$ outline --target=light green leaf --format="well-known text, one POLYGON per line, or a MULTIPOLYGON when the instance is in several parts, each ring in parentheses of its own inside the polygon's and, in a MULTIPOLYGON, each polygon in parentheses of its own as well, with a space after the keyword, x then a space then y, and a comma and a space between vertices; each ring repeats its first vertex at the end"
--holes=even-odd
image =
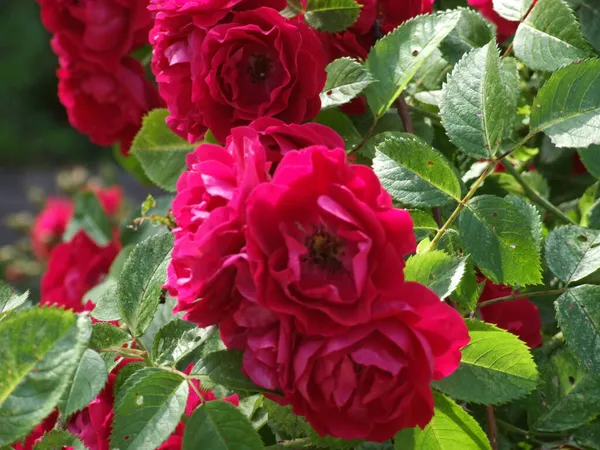
POLYGON ((119 310, 118 303, 117 280, 112 277, 108 277, 101 283, 90 290, 84 297, 92 300, 96 305, 92 311, 90 316, 102 321, 112 321, 121 319, 121 314, 119 310))
POLYGON ((416 17, 406 22, 377 42, 370 52, 365 65, 370 72, 379 82, 369 85, 365 91, 370 108, 376 116, 382 116, 395 101, 425 61, 434 51, 446 36, 454 29, 460 18, 460 13, 450 12, 416 17))
POLYGON ((355 0, 307 0, 304 15, 305 22, 315 29, 332 33, 341 32, 348 28, 357 20, 361 10, 361 6, 355 0))
POLYGON ((595 0, 582 0, 578 13, 579 21, 584 35, 588 42, 592 44, 597 51, 600 52, 600 27, 597 26, 600 22, 600 4, 595 0))
POLYGON ((0 282, 0 319, 6 314, 10 312, 16 312, 27 303, 29 295, 29 290, 23 294, 19 294, 15 291, 8 285, 1 281, 0 282))
POLYGON ((577 149, 582 162, 589 173, 595 177, 595 178, 600 179, 600 145, 593 145, 589 147, 584 149, 577 149))
POLYGON ((106 246, 112 241, 112 227, 110 221, 95 194, 90 191, 84 191, 77 194, 75 199, 73 216, 63 236, 63 241, 70 241, 78 232, 83 230, 98 246, 106 246))
POLYGON ((600 372, 600 304, 598 300, 600 296, 600 286, 584 285, 570 289, 558 298, 555 303, 558 322, 567 343, 571 351, 588 370, 592 370, 596 373, 600 372))
POLYGON ((438 228, 438 226, 431 214, 425 212, 420 210, 409 210, 410 215, 413 221, 414 231, 418 241, 420 241, 425 238, 433 234, 438 228))
POLYGON ((497 47, 494 40, 482 48, 471 50, 454 68, 442 90, 442 101, 440 107, 442 122, 452 142, 463 151, 474 158, 490 158, 498 153, 508 129, 511 129, 516 111, 515 94, 516 86, 507 84, 497 47))
POLYGON ((498 284, 518 285, 522 286, 541 283, 541 263, 538 251, 538 233, 534 233, 534 229, 537 225, 531 211, 517 207, 508 200, 493 196, 485 195, 471 200, 460 214, 459 223, 460 234, 464 242, 466 253, 470 254, 473 260, 487 278, 498 284))
POLYGON ((434 382, 434 386, 453 398, 469 402, 484 404, 500 404, 523 397, 535 388, 538 376, 537 369, 527 345, 516 336, 491 324, 483 322, 467 319, 467 324, 471 341, 462 351, 462 357, 459 369, 447 378, 434 382))
POLYGON ((190 376, 199 380, 206 389, 210 389, 213 385, 219 385, 232 390, 259 391, 265 390, 255 385, 252 381, 242 374, 242 364, 243 352, 235 350, 229 350, 227 351, 218 351, 207 355, 199 360, 192 369, 190 376))
POLYGON ((426 286, 434 292, 442 299, 448 297, 458 286, 465 272, 465 258, 459 258, 448 254, 440 250, 434 250, 412 256, 407 260, 404 272, 406 281, 415 281, 426 286))
MULTIPOLYGON (((96 323, 92 325, 92 334, 90 339, 89 346, 91 349, 98 350, 112 348, 118 348, 131 341, 132 337, 125 331, 118 327, 108 323, 96 323)), ((108 372, 111 372, 118 363, 116 352, 102 352, 100 355, 106 366, 108 372)))
POLYGON ((591 52, 590 46, 585 40, 576 19, 567 3, 563 0, 539 0, 534 7, 524 22, 519 25, 514 40, 514 54, 529 67, 535 70, 553 71, 573 62, 590 56, 591 52))
POLYGON ((462 408, 451 399, 434 391, 435 406, 434 415, 430 423, 423 430, 419 428, 405 429, 395 435, 395 450, 492 450, 485 434, 477 422, 462 408))
POLYGON ((177 180, 186 167, 186 157, 198 144, 191 144, 174 133, 167 127, 165 121, 169 113, 167 109, 154 109, 143 120, 142 128, 135 137, 130 150, 130 154, 135 156, 140 162, 148 178, 158 186, 170 192, 175 192, 177 180))
POLYGON ((345 104, 360 94, 367 86, 376 81, 364 66, 352 59, 343 57, 335 60, 326 67, 327 75, 327 80, 323 91, 320 95, 321 103, 321 109, 327 109, 345 104))
POLYGON ((550 234, 546 240, 545 248, 546 260, 549 268, 562 282, 569 283, 582 279, 594 272, 600 268, 600 231, 592 230, 576 226, 565 226, 554 229, 550 234))
POLYGON ((538 388, 533 394, 529 402, 529 418, 530 426, 541 431, 558 431, 576 428, 588 422, 600 413, 600 379, 595 375, 587 372, 571 354, 565 349, 561 349, 550 357, 540 369, 540 380, 538 388))
POLYGON ((482 293, 485 283, 478 284, 475 267, 469 255, 465 262, 465 272, 463 278, 454 292, 449 296, 457 305, 459 311, 467 313, 474 310, 482 293))
POLYGON ((153 236, 138 244, 133 250, 124 266, 119 278, 117 289, 117 299, 122 318, 129 326, 133 336, 142 336, 150 324, 159 305, 162 287, 166 280, 166 270, 170 260, 170 255, 173 245, 173 236, 169 233, 153 236))
POLYGON ((150 324, 144 334, 140 339, 145 346, 150 349, 152 348, 155 337, 159 330, 163 328, 168 323, 181 317, 183 313, 174 314, 173 310, 177 303, 175 299, 166 294, 165 303, 158 304, 158 308, 150 324))
POLYGON ((83 317, 77 318, 72 312, 53 308, 35 308, 11 315, 0 322, 0 365, 3 374, 0 378, 0 447, 24 437, 47 416, 51 413, 61 398, 82 355, 90 335, 89 320, 83 317))
POLYGON ((183 450, 197 450, 200 442, 203 448, 214 450, 263 450, 264 446, 260 437, 247 418, 234 406, 227 402, 218 400, 205 403, 194 411, 187 424, 183 439, 183 450))
POLYGON ((532 0, 493 0, 493 9, 503 18, 508 20, 517 22, 521 20, 527 12, 530 6, 531 6, 532 0))
POLYGON ((442 154, 414 135, 402 133, 385 133, 379 136, 373 168, 383 186, 393 198, 402 203, 413 206, 441 206, 461 199, 461 184, 451 165, 442 154))
POLYGON ((34 445, 33 450, 54 450, 61 449, 64 447, 70 447, 74 450, 87 450, 83 443, 79 439, 69 432, 65 430, 57 430, 55 429, 43 435, 42 439, 34 445))
POLYGON ((494 27, 490 22, 486 21, 480 13, 471 9, 459 8, 460 14, 460 18, 457 25, 447 37, 441 42, 440 49, 443 56, 450 63, 455 64, 467 53, 476 48, 483 47, 491 41, 496 35, 494 27))
POLYGON ((104 361, 99 354, 92 350, 87 349, 82 356, 70 382, 70 386, 65 392, 59 405, 59 408, 64 417, 68 417, 72 414, 82 409, 92 401, 102 390, 108 379, 107 367, 104 361))
POLYGON ((205 342, 208 337, 212 335, 215 331, 215 327, 200 328, 195 324, 178 319, 174 319, 159 330, 154 339, 152 350, 152 356, 155 363, 159 365, 174 365, 190 354, 205 342))
MULTIPOLYGON (((535 206, 521 198, 513 195, 509 195, 504 198, 527 216, 527 221, 526 223, 530 225, 530 230, 531 234, 534 238, 538 251, 541 250, 542 240, 542 223, 540 215, 535 206)), ((542 178, 539 182, 541 176, 525 177, 526 174, 523 174, 523 178, 527 180, 542 196, 546 197, 547 196, 549 189, 545 192, 541 183, 544 182, 547 188, 547 182, 542 178)), ((539 172, 527 172, 532 174, 539 172)))
POLYGON ((111 439, 111 448, 123 450, 144 450, 156 448, 168 438, 175 429, 184 412, 189 391, 185 378, 177 374, 154 368, 150 368, 137 371, 127 379, 121 388, 117 393, 115 401, 115 414, 111 439))

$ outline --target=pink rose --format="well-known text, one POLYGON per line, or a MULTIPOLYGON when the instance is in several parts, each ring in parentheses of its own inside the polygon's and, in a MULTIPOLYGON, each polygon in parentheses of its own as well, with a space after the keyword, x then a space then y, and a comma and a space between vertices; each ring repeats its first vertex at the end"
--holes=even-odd
POLYGON ((60 242, 73 213, 73 203, 70 199, 58 197, 49 197, 43 209, 36 218, 31 233, 31 242, 33 251, 38 260, 45 260, 49 255, 51 250, 60 242))
POLYGON ((392 0, 378 0, 378 5, 381 21, 382 30, 386 33, 393 31, 398 26, 404 22, 412 18, 422 14, 431 13, 435 0, 408 0, 404 1, 392 0))
POLYGON ((41 280, 41 305, 57 305, 78 312, 84 311, 84 294, 100 282, 108 272, 111 265, 120 250, 120 244, 117 238, 106 247, 100 247, 91 240, 84 231, 79 231, 71 241, 56 246, 51 252, 46 271, 41 280))
POLYGON ((234 12, 228 20, 208 29, 197 25, 193 11, 177 14, 158 12, 150 40, 154 48, 152 65, 161 93, 171 113, 166 122, 175 132, 193 142, 202 138, 208 127, 219 141, 223 142, 233 127, 247 124, 258 117, 275 117, 288 122, 299 123, 316 116, 320 108, 319 94, 325 82, 325 60, 318 39, 313 31, 303 24, 295 24, 285 19, 275 9, 262 7, 255 10, 234 12))
POLYGON ((329 335, 343 331, 349 327, 369 322, 372 312, 372 304, 379 296, 396 292, 403 279, 404 257, 416 249, 411 216, 404 210, 393 208, 390 196, 384 190, 371 168, 347 163, 345 151, 316 146, 302 151, 286 153, 279 165, 271 183, 261 184, 254 189, 247 202, 246 246, 251 270, 257 289, 257 303, 279 315, 291 315, 299 332, 308 334, 329 335))
MULTIPOLYGON (((537 306, 527 298, 513 300, 489 305, 480 309, 481 318, 485 321, 491 323, 516 335, 531 348, 539 347, 542 343, 541 330, 541 318, 537 306)), ((486 279, 484 288, 480 297, 479 302, 485 301, 508 296, 512 294, 511 286, 497 285, 486 279)), ((479 277, 480 281, 485 279, 483 277, 479 277)))
MULTIPOLYGON (((93 143, 104 146, 120 143, 123 155, 127 153, 133 139, 141 127, 142 119, 147 112, 163 104, 155 87, 145 77, 143 67, 133 58, 124 58, 116 70, 107 70, 103 67, 68 57, 61 57, 61 67, 57 73, 59 78, 58 93, 61 103, 65 106, 71 125, 81 133, 87 135, 93 143)), ((62 54, 62 44, 55 39, 53 43, 58 55, 62 54)))
POLYGON ((41 15, 43 23, 49 31, 60 36, 63 46, 68 48, 70 53, 78 59, 82 59, 101 66, 108 70, 118 70, 121 59, 135 49, 147 43, 149 30, 151 25, 151 17, 147 7, 147 0, 81 0, 77 1, 57 0, 38 0, 41 7, 41 15))

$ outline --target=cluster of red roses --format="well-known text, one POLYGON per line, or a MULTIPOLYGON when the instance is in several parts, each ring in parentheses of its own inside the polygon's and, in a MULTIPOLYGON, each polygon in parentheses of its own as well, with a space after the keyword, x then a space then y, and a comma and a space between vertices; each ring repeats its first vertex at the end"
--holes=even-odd
POLYGON ((142 118, 149 110, 164 105, 154 85, 146 79, 143 66, 128 54, 148 43, 148 32, 152 22, 150 13, 147 9, 148 0, 95 0, 91 1, 53 0, 39 0, 43 24, 53 34, 52 48, 58 56, 60 67, 57 73, 59 81, 58 94, 61 102, 66 108, 71 125, 80 132, 88 136, 96 144, 106 146, 119 142, 124 155, 128 150, 132 141, 141 126, 142 118))

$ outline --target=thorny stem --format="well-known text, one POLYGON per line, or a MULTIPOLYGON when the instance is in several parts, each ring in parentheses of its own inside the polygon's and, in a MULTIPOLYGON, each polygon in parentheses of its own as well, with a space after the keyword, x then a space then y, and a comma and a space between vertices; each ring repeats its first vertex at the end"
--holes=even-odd
POLYGON ((478 308, 482 308, 493 304, 525 298, 529 298, 536 297, 554 295, 560 295, 566 291, 565 287, 561 289, 542 291, 527 292, 515 294, 509 296, 501 297, 489 300, 482 302, 477 305, 478 308))
POLYGON ((96 350, 100 353, 116 353, 121 356, 132 359, 136 359, 145 360, 149 354, 145 351, 135 349, 125 348, 120 347, 118 348, 108 348, 96 350))
POLYGON ((297 439, 289 441, 282 442, 274 445, 267 446, 265 450, 282 450, 299 449, 303 449, 308 450, 314 447, 306 447, 310 442, 308 438, 303 438, 301 439, 297 439))
POLYGON ((488 429, 488 437, 492 450, 498 450, 497 433, 497 428, 494 410, 494 407, 491 405, 486 405, 486 414, 488 429))
MULTIPOLYGON (((502 56, 501 59, 503 59, 510 55, 514 48, 514 38, 513 40, 508 47, 502 56)), ((524 22, 527 18, 528 16, 531 12, 536 3, 537 2, 533 1, 532 2, 525 14, 520 21, 520 22, 524 22)))
POLYGON ((576 225, 575 221, 569 217, 549 201, 543 197, 524 180, 519 172, 509 162, 503 161, 501 162, 506 169, 523 188, 528 197, 535 203, 547 210, 555 216, 568 224, 576 225))
POLYGON ((371 136, 377 124, 378 120, 377 116, 373 121, 372 125, 371 126, 361 141, 354 147, 349 151, 348 150, 348 155, 351 155, 359 151, 367 142, 371 136))
POLYGON ((500 419, 496 419, 497 424, 507 431, 515 433, 520 434, 527 437, 536 436, 550 438, 559 438, 566 435, 559 433, 542 432, 526 430, 515 426, 511 424, 500 419))

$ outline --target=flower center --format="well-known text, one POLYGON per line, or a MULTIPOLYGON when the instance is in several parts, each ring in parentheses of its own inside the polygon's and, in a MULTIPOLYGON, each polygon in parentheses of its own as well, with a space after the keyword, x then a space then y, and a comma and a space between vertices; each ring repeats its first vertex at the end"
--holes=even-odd
POLYGON ((260 54, 252 54, 249 59, 248 72, 250 75, 251 80, 255 83, 259 83, 265 80, 273 66, 273 62, 268 56, 260 54))
POLYGON ((313 232, 305 237, 305 245, 309 254, 305 257, 306 261, 324 270, 329 270, 333 272, 340 271, 343 267, 341 259, 344 255, 343 248, 343 242, 335 235, 327 231, 323 225, 313 227, 313 232))

